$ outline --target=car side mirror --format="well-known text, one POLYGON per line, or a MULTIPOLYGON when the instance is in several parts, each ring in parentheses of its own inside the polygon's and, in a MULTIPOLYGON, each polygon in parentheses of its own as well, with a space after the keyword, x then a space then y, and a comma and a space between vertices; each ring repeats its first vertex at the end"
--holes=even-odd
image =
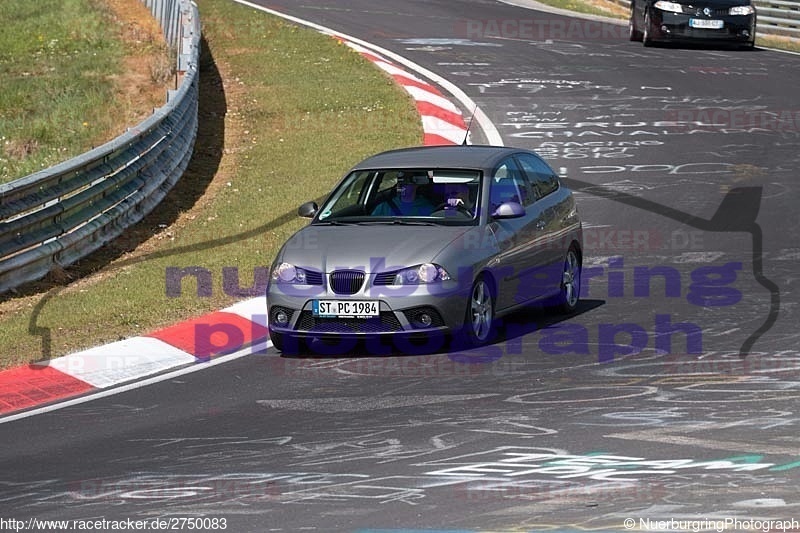
POLYGON ((492 214, 492 217, 496 219, 505 219, 521 217, 525 215, 525 210, 523 206, 517 202, 505 202, 501 204, 497 208, 492 214))
POLYGON ((313 218, 316 214, 318 210, 318 205, 314 201, 310 201, 301 205, 298 209, 298 216, 305 218, 313 218))

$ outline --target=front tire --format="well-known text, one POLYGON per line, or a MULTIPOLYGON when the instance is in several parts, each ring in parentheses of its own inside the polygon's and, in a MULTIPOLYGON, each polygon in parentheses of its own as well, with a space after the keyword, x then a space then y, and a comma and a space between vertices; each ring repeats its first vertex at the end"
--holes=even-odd
POLYGON ((279 352, 283 352, 285 347, 285 339, 283 334, 277 332, 269 331, 269 338, 274 346, 279 352))
POLYGON ((645 47, 650 47, 655 44, 652 38, 650 13, 648 9, 645 14, 644 21, 644 27, 642 37, 642 42, 645 47))
POLYGON ((273 345, 282 355, 289 356, 303 356, 309 353, 309 349, 305 343, 305 339, 300 338, 286 333, 270 331, 269 341, 270 339, 273 345))
POLYGON ((469 345, 473 347, 485 345, 492 340, 495 330, 495 302, 493 290, 485 277, 481 276, 475 282, 470 292, 464 324, 464 328, 469 345))

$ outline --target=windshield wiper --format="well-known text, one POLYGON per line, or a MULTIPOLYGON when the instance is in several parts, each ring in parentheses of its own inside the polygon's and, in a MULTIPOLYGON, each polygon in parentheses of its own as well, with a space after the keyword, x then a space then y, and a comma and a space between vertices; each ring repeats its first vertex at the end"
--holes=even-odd
POLYGON ((313 225, 326 225, 341 226, 359 224, 359 222, 350 221, 332 220, 327 220, 323 221, 318 221, 313 223, 313 225))
POLYGON ((402 225, 425 226, 434 226, 438 224, 428 221, 412 220, 397 218, 382 218, 384 219, 350 221, 334 220, 316 221, 313 225, 331 225, 335 226, 356 225, 402 225))
POLYGON ((430 226, 434 226, 438 224, 433 222, 416 220, 411 220, 399 218, 395 218, 388 222, 392 224, 403 225, 430 226))

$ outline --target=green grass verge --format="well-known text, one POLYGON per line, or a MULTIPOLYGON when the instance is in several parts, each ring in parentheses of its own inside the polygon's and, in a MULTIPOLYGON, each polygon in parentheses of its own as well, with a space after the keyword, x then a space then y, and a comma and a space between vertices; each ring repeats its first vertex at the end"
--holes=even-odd
POLYGON ((90 0, 3 0, 0 16, 0 138, 0 183, 22 177, 84 152, 86 147, 115 125, 114 115, 107 112, 114 102, 114 86, 111 76, 119 73, 124 52, 123 46, 108 29, 110 22, 109 13, 90 0))
POLYGON ((612 6, 611 2, 608 3, 609 7, 607 8, 586 0, 536 0, 546 5, 579 13, 603 16, 621 19, 626 19, 624 12, 625 8, 621 6, 612 6))
POLYGON ((194 157, 176 192, 138 228, 142 234, 159 233, 133 251, 102 262, 99 272, 65 288, 57 287, 4 302, 14 308, 0 316, 0 366, 6 367, 144 333, 223 307, 239 299, 225 294, 222 285, 223 268, 238 268, 242 287, 251 286, 255 269, 268 267, 283 240, 306 222, 295 215, 298 204, 324 195, 351 165, 368 155, 385 149, 419 144, 423 134, 413 102, 389 77, 338 41, 227 0, 199 0, 205 43, 201 67, 200 130, 194 157), (195 283, 185 280, 180 297, 167 296, 165 276, 168 267, 199 267, 213 273, 211 297, 197 297, 195 283))
POLYGON ((800 41, 779 37, 766 37, 757 35, 756 40, 756 46, 785 50, 800 53, 800 41))

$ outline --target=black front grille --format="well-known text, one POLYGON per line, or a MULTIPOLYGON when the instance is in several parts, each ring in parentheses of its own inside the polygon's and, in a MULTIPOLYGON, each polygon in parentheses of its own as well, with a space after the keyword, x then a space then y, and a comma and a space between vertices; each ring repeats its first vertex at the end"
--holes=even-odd
POLYGON ((351 270, 341 270, 330 273, 330 285, 332 290, 337 294, 351 295, 357 293, 363 285, 365 277, 365 273, 361 271, 351 270))
MULTIPOLYGON (((699 17, 706 16, 703 11, 704 7, 700 7, 687 5, 683 5, 682 10, 683 14, 699 17)), ((724 16, 728 15, 728 8, 720 9, 709 7, 709 17, 715 17, 724 16)))
POLYGON ((393 285, 398 271, 393 271, 391 272, 384 272, 376 274, 374 282, 374 286, 384 286, 393 285))
POLYGON ((402 330, 402 326, 393 312, 381 312, 379 317, 366 319, 350 318, 326 318, 314 317, 312 311, 302 311, 298 320, 296 330, 301 331, 309 331, 323 333, 390 333, 402 330))
POLYGON ((306 270, 306 283, 309 285, 323 285, 323 276, 322 272, 316 271, 306 270))

